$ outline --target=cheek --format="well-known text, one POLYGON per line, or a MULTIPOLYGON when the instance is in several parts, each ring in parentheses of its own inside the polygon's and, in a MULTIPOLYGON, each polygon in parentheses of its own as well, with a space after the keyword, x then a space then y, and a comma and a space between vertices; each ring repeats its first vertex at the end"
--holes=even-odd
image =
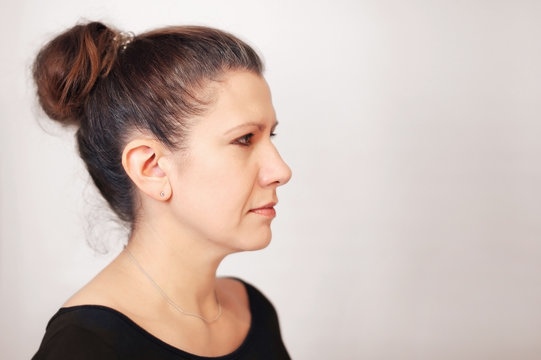
POLYGON ((255 178, 247 166, 240 161, 233 161, 222 158, 206 156, 205 161, 193 161, 191 165, 179 173, 178 177, 179 181, 176 191, 179 198, 179 205, 187 212, 198 214, 209 222, 217 225, 221 222, 225 223, 219 227, 225 226, 229 223, 238 221, 248 209, 250 196, 254 185, 255 178))

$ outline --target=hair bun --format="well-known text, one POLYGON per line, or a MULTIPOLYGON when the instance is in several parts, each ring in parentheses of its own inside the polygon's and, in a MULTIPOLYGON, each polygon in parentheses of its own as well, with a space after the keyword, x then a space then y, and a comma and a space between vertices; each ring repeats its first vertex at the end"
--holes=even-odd
POLYGON ((84 111, 84 107, 89 94, 100 76, 107 76, 115 60, 118 47, 115 37, 117 32, 98 22, 92 22, 87 24, 77 25, 56 37, 44 46, 37 55, 33 67, 33 75, 37 88, 38 99, 43 109, 50 118, 60 122, 65 125, 79 125, 84 111))

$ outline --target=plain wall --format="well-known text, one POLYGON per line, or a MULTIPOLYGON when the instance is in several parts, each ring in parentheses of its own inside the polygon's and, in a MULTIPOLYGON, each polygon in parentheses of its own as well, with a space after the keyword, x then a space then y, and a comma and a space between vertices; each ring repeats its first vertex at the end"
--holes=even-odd
POLYGON ((280 202, 271 245, 263 251, 233 255, 224 262, 219 274, 237 275, 257 285, 271 298, 279 313, 284 338, 293 359, 540 359, 541 348, 541 2, 521 0, 451 1, 343 1, 138 1, 1 0, 0 7, 1 53, 0 142, 0 356, 4 359, 28 359, 37 349, 49 318, 68 297, 90 279, 117 253, 124 234, 107 221, 111 216, 100 202, 75 151, 73 133, 54 126, 37 109, 29 70, 37 49, 54 35, 82 19, 101 20, 134 33, 169 24, 203 24, 231 31, 255 46, 264 58, 279 122, 276 144, 294 172, 291 182, 279 190, 280 202), (110 255, 101 255, 87 246, 87 240, 112 244, 110 255))

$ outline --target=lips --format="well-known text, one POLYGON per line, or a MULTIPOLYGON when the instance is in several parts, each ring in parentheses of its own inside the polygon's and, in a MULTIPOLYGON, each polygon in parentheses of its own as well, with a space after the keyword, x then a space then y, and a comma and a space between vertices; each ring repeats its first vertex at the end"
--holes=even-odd
POLYGON ((271 217, 271 218, 276 216, 276 212, 274 208, 276 204, 276 202, 272 202, 257 208, 251 209, 249 212, 259 215, 267 217, 271 217))

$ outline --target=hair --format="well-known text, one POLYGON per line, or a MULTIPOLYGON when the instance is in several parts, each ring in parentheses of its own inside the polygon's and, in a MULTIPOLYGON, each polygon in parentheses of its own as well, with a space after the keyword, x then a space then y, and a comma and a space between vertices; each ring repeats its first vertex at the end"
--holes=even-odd
POLYGON ((92 22, 74 26, 47 43, 38 53, 33 66, 33 75, 37 88, 37 95, 41 106, 50 118, 64 125, 73 125, 77 127, 76 135, 78 150, 95 184, 112 209, 122 221, 133 224, 135 220, 134 185, 124 170, 121 161, 123 149, 133 132, 138 131, 151 135, 171 149, 181 149, 186 138, 190 122, 195 116, 202 115, 212 102, 206 91, 211 81, 218 81, 227 71, 246 70, 261 76, 263 69, 261 59, 251 47, 231 34, 212 28, 197 26, 182 26, 162 28, 135 36, 129 36, 99 22, 92 22))

